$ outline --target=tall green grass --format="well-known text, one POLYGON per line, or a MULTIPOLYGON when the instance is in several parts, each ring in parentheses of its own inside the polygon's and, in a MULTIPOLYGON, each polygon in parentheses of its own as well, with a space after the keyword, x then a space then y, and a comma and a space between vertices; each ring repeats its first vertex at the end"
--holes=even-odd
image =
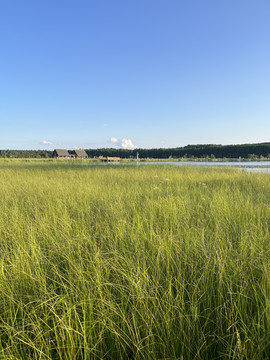
POLYGON ((39 162, 1 161, 0 169, 0 359, 202 359, 269 359, 270 349, 270 178, 268 174, 249 174, 241 170, 226 169, 161 166, 88 166, 78 162, 39 162))

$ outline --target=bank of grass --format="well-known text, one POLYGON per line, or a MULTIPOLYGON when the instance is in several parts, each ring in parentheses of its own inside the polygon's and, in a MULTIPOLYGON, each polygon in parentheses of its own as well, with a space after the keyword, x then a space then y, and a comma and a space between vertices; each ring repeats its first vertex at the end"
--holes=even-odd
POLYGON ((270 179, 268 174, 249 174, 241 170, 227 169, 162 166, 86 166, 73 162, 0 162, 0 359, 224 359, 268 359, 270 352, 270 261, 270 179))

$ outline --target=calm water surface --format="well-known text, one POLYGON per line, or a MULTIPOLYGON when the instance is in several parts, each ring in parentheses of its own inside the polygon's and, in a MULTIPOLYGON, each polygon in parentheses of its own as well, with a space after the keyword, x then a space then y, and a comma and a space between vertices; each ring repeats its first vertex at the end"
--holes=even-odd
POLYGON ((193 161, 154 161, 152 162, 146 162, 136 163, 139 165, 146 164, 153 165, 158 164, 171 165, 182 166, 186 165, 199 166, 230 166, 239 168, 243 168, 249 172, 253 171, 260 172, 269 172, 270 174, 270 161, 237 161, 226 161, 222 162, 216 161, 199 161, 201 162, 193 161))
MULTIPOLYGON (((157 161, 151 162, 143 161, 141 162, 137 162, 115 163, 109 163, 115 165, 133 165, 137 166, 144 165, 161 165, 184 166, 188 165, 195 166, 216 166, 221 167, 223 166, 240 168, 248 172, 257 172, 270 173, 270 161, 265 161, 235 162, 229 162, 231 161, 223 162, 214 162, 216 161, 208 162, 185 161, 157 161)), ((102 165, 107 165, 107 163, 103 163, 102 165)))
POLYGON ((152 164, 152 165, 156 164, 160 164, 180 166, 188 165, 195 166, 220 166, 218 167, 224 166, 235 167, 243 169, 247 171, 248 172, 258 172, 269 173, 270 175, 270 161, 264 161, 258 162, 260 161, 246 162, 214 162, 216 161, 210 162, 194 162, 190 161, 182 162, 183 161, 175 162, 171 162, 168 161, 164 162, 145 162, 137 163, 138 165, 147 164, 152 164))

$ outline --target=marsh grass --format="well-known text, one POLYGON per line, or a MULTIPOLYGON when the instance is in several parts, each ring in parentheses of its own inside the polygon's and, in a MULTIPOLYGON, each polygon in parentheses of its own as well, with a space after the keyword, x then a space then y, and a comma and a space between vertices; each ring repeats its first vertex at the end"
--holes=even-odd
POLYGON ((270 274, 269 270, 270 234, 270 179, 268 174, 249 174, 240 170, 226 169, 161 166, 81 166, 81 162, 1 161, 0 169, 0 358, 7 359, 236 359, 268 359, 270 352, 270 274))

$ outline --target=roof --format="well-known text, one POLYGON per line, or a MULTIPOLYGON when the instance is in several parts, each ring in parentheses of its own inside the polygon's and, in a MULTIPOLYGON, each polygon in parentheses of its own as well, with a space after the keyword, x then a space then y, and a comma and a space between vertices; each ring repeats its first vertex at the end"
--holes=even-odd
POLYGON ((56 152, 57 156, 63 157, 66 156, 70 156, 70 155, 66 149, 55 149, 54 152, 56 152))
POLYGON ((88 157, 87 152, 86 154, 85 150, 81 149, 77 149, 75 150, 74 151, 76 156, 81 157, 88 157))

